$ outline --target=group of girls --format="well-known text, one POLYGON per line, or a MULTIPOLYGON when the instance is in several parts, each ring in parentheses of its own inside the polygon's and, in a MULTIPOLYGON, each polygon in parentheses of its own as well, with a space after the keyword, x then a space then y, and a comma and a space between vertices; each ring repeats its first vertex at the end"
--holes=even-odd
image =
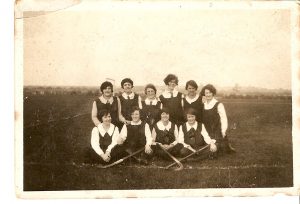
POLYGON ((100 87, 101 96, 93 102, 92 113, 92 119, 95 126, 92 131, 91 138, 91 148, 87 157, 93 162, 98 163, 105 163, 112 162, 134 152, 139 149, 144 148, 144 150, 139 156, 134 158, 140 162, 147 164, 150 158, 154 155, 164 158, 168 157, 165 151, 167 151, 175 157, 183 157, 195 152, 200 148, 206 145, 209 145, 208 151, 202 153, 197 158, 215 158, 220 153, 229 152, 235 152, 228 141, 226 133, 228 124, 225 110, 223 104, 219 102, 215 99, 216 91, 215 87, 209 84, 203 87, 199 95, 197 92, 198 86, 194 80, 187 81, 185 88, 188 94, 183 94, 176 89, 178 85, 178 77, 173 74, 168 74, 164 80, 166 88, 162 94, 157 98, 156 95, 157 89, 152 83, 145 86, 146 99, 143 102, 139 95, 133 92, 133 81, 128 78, 122 79, 121 84, 123 92, 119 97, 113 96, 113 85, 107 81, 102 83, 100 87))

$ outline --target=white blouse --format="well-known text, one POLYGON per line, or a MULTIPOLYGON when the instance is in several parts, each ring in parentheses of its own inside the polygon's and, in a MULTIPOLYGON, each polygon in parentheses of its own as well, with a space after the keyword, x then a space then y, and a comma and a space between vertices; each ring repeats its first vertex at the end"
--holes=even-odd
MULTIPOLYGON (((219 103, 217 109, 218 113, 220 117, 221 127, 222 134, 225 135, 226 133, 226 131, 228 127, 228 122, 226 112, 223 104, 221 103, 219 103)), ((218 101, 214 98, 209 102, 210 103, 206 102, 204 104, 204 108, 205 110, 209 110, 213 108, 214 106, 218 101)))
POLYGON ((99 124, 98 127, 94 127, 92 131, 91 138, 91 145, 95 152, 99 155, 104 154, 104 151, 100 148, 99 133, 103 136, 107 133, 108 133, 108 135, 112 137, 112 141, 110 145, 107 148, 106 152, 111 152, 112 148, 116 145, 117 145, 117 141, 119 136, 119 131, 117 127, 111 123, 109 128, 107 131, 103 128, 103 124, 99 124))
MULTIPOLYGON (((167 125, 165 126, 162 121, 158 121, 157 124, 158 129, 163 131, 165 130, 169 131, 171 127, 172 123, 169 121, 167 125)), ((175 145, 178 143, 178 129, 176 123, 175 126, 174 133, 175 139, 176 140, 172 143, 170 144, 175 145)), ((153 128, 152 133, 153 142, 155 145, 155 142, 157 134, 155 130, 155 128, 153 128)))
MULTIPOLYGON (((145 131, 146 141, 146 145, 149 145, 149 147, 152 143, 152 138, 150 128, 148 124, 146 122, 145 127, 145 131)), ((123 141, 125 141, 127 137, 127 127, 128 126, 124 125, 123 126, 120 133, 120 137, 121 137, 123 141)), ((136 122, 130 121, 131 125, 140 125, 142 123, 141 119, 140 121, 135 123, 136 122)))

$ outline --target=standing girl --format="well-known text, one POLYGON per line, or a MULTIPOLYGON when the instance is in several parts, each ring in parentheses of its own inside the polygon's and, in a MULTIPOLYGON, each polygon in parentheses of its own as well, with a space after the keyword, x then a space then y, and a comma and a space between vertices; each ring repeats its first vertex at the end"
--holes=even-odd
POLYGON ((100 92, 103 94, 93 102, 92 111, 92 120, 96 127, 100 124, 101 119, 100 112, 103 110, 108 110, 110 114, 112 123, 120 128, 121 123, 119 122, 121 121, 125 121, 125 119, 121 114, 121 109, 120 100, 116 97, 113 96, 113 86, 111 82, 106 81, 101 84, 100 88, 100 92))
POLYGON ((205 96, 205 100, 203 114, 203 122, 210 136, 212 136, 216 141, 217 146, 219 147, 221 151, 225 151, 229 153, 235 152, 235 149, 231 147, 231 146, 228 141, 228 139, 226 133, 228 125, 228 122, 226 112, 223 104, 217 101, 214 96, 216 95, 216 89, 213 85, 209 84, 205 86, 204 86, 201 91, 201 95, 205 96))
POLYGON ((122 87, 124 92, 122 94, 119 98, 120 98, 121 108, 121 113, 124 118, 125 118, 124 122, 127 124, 129 124, 131 120, 131 112, 132 108, 136 106, 140 108, 140 109, 142 108, 141 101, 141 97, 137 94, 132 91, 133 86, 133 82, 130 78, 126 78, 121 81, 121 87, 122 87))
POLYGON ((177 87, 178 83, 178 78, 177 76, 173 74, 169 74, 164 80, 164 82, 167 87, 166 89, 159 98, 163 106, 161 107, 166 108, 168 108, 170 112, 170 121, 174 123, 178 126, 182 124, 184 121, 183 113, 182 104, 181 105, 183 95, 175 89, 177 87))
POLYGON ((201 123, 202 121, 203 104, 202 100, 202 96, 201 96, 198 94, 197 93, 198 86, 196 82, 193 80, 191 80, 187 82, 185 88, 187 90, 187 94, 183 99, 183 104, 182 102, 184 112, 186 112, 188 109, 193 108, 196 112, 196 114, 197 122, 201 123))
POLYGON ((152 84, 147 84, 145 88, 145 91, 146 97, 145 101, 142 101, 142 117, 145 122, 149 124, 151 131, 153 128, 154 124, 160 120, 160 115, 161 103, 156 97, 156 87, 152 84))

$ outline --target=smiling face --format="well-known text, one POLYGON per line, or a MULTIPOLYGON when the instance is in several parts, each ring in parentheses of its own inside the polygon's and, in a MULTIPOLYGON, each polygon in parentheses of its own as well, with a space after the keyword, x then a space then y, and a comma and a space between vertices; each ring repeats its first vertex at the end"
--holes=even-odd
POLYGON ((173 91, 177 85, 176 82, 176 80, 174 79, 168 82, 168 89, 171 91, 173 91))
POLYGON ((187 114, 187 122, 191 125, 193 125, 194 124, 196 120, 196 116, 191 114, 187 114))
POLYGON ((195 96, 196 94, 197 89, 194 87, 190 85, 188 85, 187 90, 189 96, 195 96))
POLYGON ((204 92, 206 100, 210 100, 208 101, 212 100, 212 99, 214 95, 209 89, 205 89, 205 92, 204 92))
POLYGON ((129 94, 132 93, 132 84, 128 82, 124 83, 123 86, 124 92, 129 94))
POLYGON ((139 122, 140 120, 140 112, 137 110, 135 110, 131 115, 133 123, 134 122, 139 122))
POLYGON ((161 121, 164 122, 168 122, 169 120, 169 114, 165 112, 161 113, 161 121))
POLYGON ((111 123, 111 115, 109 114, 105 115, 102 117, 102 120, 103 124, 108 125, 111 123))
POLYGON ((147 98, 152 99, 154 99, 156 95, 155 90, 151 88, 147 88, 146 90, 146 94, 147 98))
POLYGON ((110 86, 106 87, 105 89, 103 89, 102 93, 103 91, 103 96, 106 97, 111 97, 113 92, 111 87, 110 86))

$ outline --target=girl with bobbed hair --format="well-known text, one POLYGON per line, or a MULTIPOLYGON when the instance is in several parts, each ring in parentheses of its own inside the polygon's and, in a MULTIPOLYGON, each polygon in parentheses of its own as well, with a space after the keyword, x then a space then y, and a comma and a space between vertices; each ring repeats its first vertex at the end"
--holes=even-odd
POLYGON ((228 126, 228 122, 226 112, 223 104, 218 101, 215 97, 215 96, 217 92, 216 88, 211 84, 208 84, 203 87, 201 91, 201 95, 204 96, 204 100, 203 119, 203 123, 206 129, 211 137, 216 140, 216 144, 219 151, 228 152, 226 153, 231 153, 235 152, 235 149, 231 147, 230 143, 228 142, 228 138, 226 133, 228 126))
POLYGON ((157 89, 156 88, 153 84, 147 84, 144 91, 146 95, 146 97, 145 101, 142 101, 142 110, 141 108, 142 114, 142 119, 149 124, 151 131, 153 128, 154 124, 160 120, 160 115, 159 115, 161 107, 161 102, 157 99, 156 94, 157 89))
POLYGON ((134 86, 133 81, 129 78, 124 78, 121 82, 121 86, 123 90, 123 92, 121 96, 119 96, 120 101, 121 105, 121 113, 124 119, 125 120, 122 120, 123 123, 130 124, 131 118, 131 114, 130 112, 133 107, 138 106, 141 110, 142 106, 141 101, 141 97, 137 94, 132 91, 134 90, 132 90, 134 86))
POLYGON ((92 111, 91 115, 93 123, 97 128, 100 123, 101 119, 101 118, 99 114, 102 110, 108 110, 110 114, 111 118, 111 122, 115 125, 120 128, 121 124, 120 121, 124 121, 125 120, 123 116, 121 114, 121 106, 120 101, 117 97, 113 96, 113 86, 111 82, 106 81, 101 84, 100 89, 101 96, 94 100, 92 107, 92 111))
POLYGON ((177 90, 175 89, 178 85, 178 78, 175 74, 169 74, 165 77, 164 81, 166 88, 164 92, 159 97, 160 100, 162 104, 162 108, 168 108, 170 112, 170 121, 174 123, 178 126, 182 124, 184 122, 184 118, 182 106, 182 102, 183 94, 177 90))
POLYGON ((104 109, 103 110, 99 111, 97 116, 99 117, 101 123, 96 127, 93 128, 91 135, 91 148, 88 149, 86 157, 86 162, 97 163, 109 163, 121 158, 124 154, 122 148, 116 144, 119 138, 119 131, 117 127, 113 124, 111 122, 111 115, 109 111, 110 110, 104 109))
POLYGON ((189 80, 186 84, 185 88, 187 91, 187 93, 183 99, 182 102, 184 112, 185 112, 189 109, 192 108, 196 111, 197 119, 198 122, 202 122, 202 117, 203 107, 202 96, 197 93, 198 86, 196 82, 193 80, 189 80))

